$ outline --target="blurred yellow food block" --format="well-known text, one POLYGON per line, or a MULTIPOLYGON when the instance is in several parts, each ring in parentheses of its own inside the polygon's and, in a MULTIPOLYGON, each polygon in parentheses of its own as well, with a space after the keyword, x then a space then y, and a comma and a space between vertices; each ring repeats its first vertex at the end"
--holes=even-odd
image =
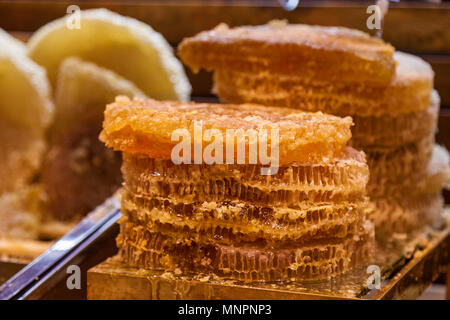
POLYGON ((5 32, 1 30, 0 35, 0 157, 2 161, 0 165, 0 193, 14 191, 30 181, 41 164, 41 160, 45 147, 44 132, 52 117, 53 109, 49 84, 44 69, 36 64, 25 55, 25 47, 21 42, 13 38, 5 32))
POLYGON ((76 56, 111 70, 136 84, 147 95, 156 99, 181 100, 185 101, 189 99, 191 89, 181 63, 176 59, 171 48, 162 35, 154 31, 151 27, 140 21, 114 13, 105 9, 93 9, 81 12, 80 28, 68 29, 67 24, 68 17, 60 18, 40 28, 30 39, 28 45, 29 56, 35 61, 46 68, 52 85, 56 84, 59 66, 64 59, 71 56, 76 56))
POLYGON ((133 84, 113 72, 76 58, 68 58, 61 65, 56 88, 55 99, 55 120, 49 134, 49 150, 44 162, 41 178, 43 186, 48 198, 50 215, 54 218, 62 220, 69 220, 82 216, 100 204, 120 186, 121 179, 120 168, 121 158, 119 154, 105 148, 98 138, 102 125, 103 115, 106 104, 113 102, 116 95, 121 95, 145 97, 143 93, 133 84))
POLYGON ((0 237, 24 239, 37 239, 39 235, 39 231, 42 208, 41 190, 39 185, 25 187, 20 190, 14 192, 4 193, 0 196, 0 237))

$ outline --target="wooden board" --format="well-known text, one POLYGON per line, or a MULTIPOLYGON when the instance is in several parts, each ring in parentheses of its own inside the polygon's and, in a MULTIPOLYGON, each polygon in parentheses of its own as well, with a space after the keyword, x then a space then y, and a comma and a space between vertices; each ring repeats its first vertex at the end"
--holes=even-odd
POLYGON ((88 271, 88 299, 91 300, 231 300, 239 298, 241 300, 272 300, 276 299, 285 300, 312 300, 335 299, 343 299, 339 297, 315 293, 296 292, 280 288, 276 289, 272 289, 261 287, 253 287, 242 285, 223 284, 212 282, 203 282, 199 280, 179 279, 166 278, 163 274, 140 270, 126 266, 118 262, 116 258, 111 258, 88 271))
MULTIPOLYGON (((447 272, 450 261, 450 227, 442 231, 437 232, 432 236, 426 247, 416 251, 412 258, 403 258, 388 266, 381 266, 386 270, 393 270, 393 273, 380 289, 366 292, 362 290, 360 295, 350 289, 348 294, 341 294, 344 290, 317 289, 309 284, 305 284, 295 288, 283 286, 271 287, 267 285, 249 285, 219 281, 202 280, 163 274, 156 272, 128 267, 120 262, 117 258, 111 258, 88 271, 88 299, 94 300, 99 299, 167 300, 176 299, 262 299, 294 299, 298 300, 307 299, 412 299, 416 298, 441 274, 447 272), (396 265, 400 261, 401 265, 396 265)), ((352 286, 336 281, 337 285, 344 289, 352 286)), ((361 278, 362 282, 367 278, 361 278)))

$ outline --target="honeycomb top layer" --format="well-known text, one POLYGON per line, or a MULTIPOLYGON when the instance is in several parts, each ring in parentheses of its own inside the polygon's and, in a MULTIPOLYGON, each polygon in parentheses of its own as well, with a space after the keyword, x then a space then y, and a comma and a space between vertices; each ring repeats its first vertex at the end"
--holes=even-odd
POLYGON ((124 97, 118 97, 115 102, 107 106, 100 139, 108 146, 116 150, 144 154, 152 158, 174 160, 174 156, 181 156, 183 164, 193 159, 195 163, 208 163, 267 164, 263 156, 269 157, 273 165, 275 160, 281 165, 293 162, 316 162, 341 156, 346 144, 351 137, 351 129, 352 121, 350 117, 342 118, 321 113, 307 113, 284 108, 266 107, 255 105, 232 105, 185 103, 181 102, 162 102, 154 100, 129 99, 124 97), (214 161, 209 163, 206 157, 208 150, 214 161), (175 149, 181 144, 186 144, 187 148, 175 149), (200 152, 200 162, 197 162, 198 149, 200 152))
POLYGON ((227 25, 221 24, 212 30, 202 32, 195 36, 184 40, 179 47, 179 53, 182 60, 195 71, 201 68, 210 69, 227 69, 238 70, 256 73, 267 69, 273 72, 287 74, 304 74, 316 79, 347 81, 353 82, 358 81, 381 83, 389 83, 394 75, 395 71, 395 62, 393 58, 394 47, 381 40, 359 31, 340 27, 326 27, 272 22, 267 25, 255 26, 244 26, 230 29, 227 25))

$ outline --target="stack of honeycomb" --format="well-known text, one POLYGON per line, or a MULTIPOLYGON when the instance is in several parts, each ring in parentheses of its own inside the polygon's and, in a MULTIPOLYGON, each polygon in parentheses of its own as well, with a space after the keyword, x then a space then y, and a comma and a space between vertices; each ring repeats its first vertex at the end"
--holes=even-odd
POLYGON ((430 66, 420 58, 405 53, 395 52, 392 46, 361 32, 344 28, 300 25, 292 25, 276 22, 264 26, 229 28, 225 24, 184 40, 178 49, 182 60, 195 71, 201 68, 214 71, 214 89, 222 101, 229 103, 252 103, 281 106, 310 111, 321 111, 340 116, 352 116, 354 120, 352 146, 366 151, 370 172, 368 191, 373 209, 371 218, 375 223, 377 239, 383 240, 388 238, 394 233, 408 233, 435 222, 442 212, 443 202, 441 191, 449 175, 449 160, 447 151, 435 144, 434 136, 437 129, 437 120, 439 109, 439 96, 433 89, 433 72, 430 66))
POLYGON ((108 146, 123 153, 123 179, 121 231, 117 241, 120 258, 129 265, 148 269, 189 273, 211 273, 224 277, 244 281, 292 281, 326 279, 346 272, 367 261, 373 251, 374 237, 373 224, 366 219, 367 204, 366 189, 369 173, 364 154, 346 146, 351 137, 351 119, 316 113, 299 112, 291 109, 248 105, 225 105, 165 102, 118 97, 115 103, 107 106, 101 139, 108 146), (206 135, 196 137, 195 124, 200 120, 203 128, 215 130, 215 139, 229 130, 259 131, 269 130, 270 144, 274 143, 272 132, 278 131, 277 143, 279 166, 267 175, 262 174, 261 168, 269 166, 258 161, 253 163, 251 150, 268 142, 259 135, 256 139, 227 139, 226 147, 215 148, 214 155, 225 159, 230 143, 233 151, 225 164, 219 161, 208 164, 206 159, 195 164, 179 162, 171 155, 177 143, 171 139, 174 130, 185 129, 189 134, 188 146, 193 149, 197 147, 208 148, 206 135), (240 142, 248 152, 240 162, 237 152, 240 142))

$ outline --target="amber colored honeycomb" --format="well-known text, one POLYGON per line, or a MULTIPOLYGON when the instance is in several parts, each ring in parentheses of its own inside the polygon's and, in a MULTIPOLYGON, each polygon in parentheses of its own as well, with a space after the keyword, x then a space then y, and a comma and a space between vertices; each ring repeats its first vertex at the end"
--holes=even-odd
POLYGON ((366 148, 366 150, 370 172, 370 178, 367 187, 367 192, 370 197, 379 197, 390 194, 399 192, 399 186, 408 185, 413 189, 417 187, 418 183, 426 177, 430 161, 432 159, 434 147, 434 135, 431 135, 416 143, 405 145, 399 148, 371 149, 366 148))
POLYGON ((291 24, 269 23, 268 25, 254 26, 247 26, 231 28, 222 23, 212 30, 202 32, 193 37, 184 39, 179 47, 179 54, 183 62, 196 72, 200 67, 209 70, 237 70, 254 74, 265 71, 275 74, 303 75, 306 79, 319 79, 333 81, 387 83, 392 79, 395 71, 395 63, 393 57, 394 48, 383 41, 360 31, 341 27, 328 27, 291 24))
MULTIPOLYGON (((275 145, 279 148, 279 165, 287 164, 294 161, 305 162, 314 162, 321 161, 325 158, 332 158, 339 157, 345 149, 345 145, 351 137, 351 117, 341 118, 320 113, 311 113, 296 111, 285 108, 271 108, 255 105, 229 105, 174 102, 164 102, 153 100, 129 99, 125 97, 118 97, 114 103, 107 106, 100 139, 109 147, 121 151, 144 154, 151 158, 172 159, 172 151, 179 142, 172 139, 172 134, 178 130, 187 130, 193 151, 196 144, 204 147, 212 142, 204 137, 195 137, 195 124, 201 125, 203 133, 208 129, 216 129, 223 137, 223 162, 227 160, 226 145, 231 143, 234 153, 234 164, 238 161, 237 146, 242 142, 246 149, 244 163, 250 163, 250 148, 263 144, 268 146, 275 145), (258 136, 253 139, 230 139, 226 141, 226 130, 254 130, 258 136), (261 138, 258 134, 263 133, 266 129, 267 139, 261 138), (274 142, 271 137, 278 129, 278 136, 274 142)), ((193 161, 195 152, 191 151, 193 161)), ((257 157, 258 163, 261 158, 257 157)))
POLYGON ((355 148, 364 149, 368 147, 383 148, 398 148, 402 146, 420 141, 426 136, 433 135, 437 132, 438 120, 440 105, 439 96, 435 90, 432 91, 432 101, 430 107, 426 110, 393 116, 387 115, 376 117, 367 117, 353 116, 355 125, 352 129, 352 138, 351 143, 355 148))
MULTIPOLYGON (((394 56, 397 63, 396 73, 391 82, 383 84, 374 84, 356 77, 350 82, 340 80, 334 81, 330 79, 308 79, 302 74, 290 75, 286 74, 278 75, 264 69, 257 73, 243 71, 239 69, 221 69, 216 71, 214 77, 214 90, 222 101, 229 103, 256 103, 264 105, 282 106, 307 111, 320 111, 341 116, 377 117, 386 116, 396 116, 426 110, 430 105, 430 96, 433 86, 434 74, 429 64, 420 58, 406 53, 396 52, 394 56)), ((303 61, 299 64, 308 65, 308 61, 303 61)))
POLYGON ((365 192, 369 174, 364 154, 348 147, 342 157, 325 162, 313 164, 307 163, 294 163, 280 167, 277 174, 268 176, 260 175, 259 165, 187 165, 181 164, 176 166, 171 160, 163 160, 151 159, 143 155, 135 155, 124 152, 122 170, 126 189, 138 195, 170 197, 181 202, 241 200, 259 204, 274 206, 295 206, 304 201, 314 202, 359 200, 365 192))
POLYGON ((120 258, 128 264, 149 269, 169 271, 179 268, 185 272, 212 272, 218 275, 247 282, 264 281, 294 281, 326 279, 346 272, 369 258, 373 252, 373 225, 367 221, 361 229, 358 235, 352 236, 339 241, 318 242, 294 248, 277 249, 263 248, 251 246, 233 246, 185 241, 183 234, 173 237, 157 233, 150 232, 141 226, 136 226, 123 218, 121 222, 121 232, 117 240, 120 258))
POLYGON ((122 214, 127 216, 129 220, 154 232, 161 232, 167 234, 184 234, 184 238, 203 242, 216 241, 220 243, 235 244, 242 242, 256 242, 278 246, 289 244, 293 246, 316 239, 343 238, 355 233, 364 221, 367 203, 363 201, 355 202, 305 204, 298 208, 282 208, 266 206, 259 206, 240 201, 179 203, 168 198, 154 197, 149 198, 138 196, 123 190, 122 201, 122 214))

